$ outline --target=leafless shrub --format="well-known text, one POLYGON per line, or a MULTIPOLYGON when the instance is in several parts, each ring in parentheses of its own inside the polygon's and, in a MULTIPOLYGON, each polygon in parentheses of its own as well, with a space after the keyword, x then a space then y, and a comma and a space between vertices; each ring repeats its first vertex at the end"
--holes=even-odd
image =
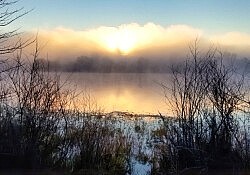
POLYGON ((237 74, 233 66, 224 64, 224 54, 216 49, 212 47, 204 54, 199 51, 197 39, 194 44, 190 46, 191 57, 186 60, 182 66, 172 66, 172 87, 162 85, 167 90, 166 97, 173 111, 175 119, 169 120, 163 117, 162 118, 165 123, 165 140, 167 151, 161 162, 163 167, 170 170, 173 166, 176 174, 186 168, 202 167, 219 168, 242 168, 244 160, 239 154, 243 149, 236 149, 235 146, 240 145, 238 137, 243 126, 240 122, 238 118, 242 118, 242 106, 247 104, 244 79, 244 75, 237 74), (170 91, 171 96, 167 96, 170 91))

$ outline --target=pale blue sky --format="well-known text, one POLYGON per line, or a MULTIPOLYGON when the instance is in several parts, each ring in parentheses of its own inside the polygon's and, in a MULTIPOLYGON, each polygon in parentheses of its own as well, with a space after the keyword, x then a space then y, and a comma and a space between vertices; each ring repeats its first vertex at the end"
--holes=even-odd
POLYGON ((14 26, 21 26, 22 30, 50 28, 54 28, 60 26, 70 28, 77 30, 97 27, 102 25, 105 26, 117 26, 121 24, 126 24, 134 22, 141 24, 152 22, 163 26, 167 26, 173 24, 184 24, 199 28, 208 33, 219 33, 232 31, 236 31, 250 33, 250 0, 21 0, 15 5, 22 8, 22 6, 27 10, 34 9, 31 13, 27 15, 13 25, 14 26))

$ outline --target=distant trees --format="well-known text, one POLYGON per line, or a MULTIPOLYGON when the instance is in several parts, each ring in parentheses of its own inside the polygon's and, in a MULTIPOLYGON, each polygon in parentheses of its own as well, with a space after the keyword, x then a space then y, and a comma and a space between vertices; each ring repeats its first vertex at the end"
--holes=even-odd
POLYGON ((168 65, 172 64, 172 61, 169 60, 149 58, 118 58, 98 57, 94 57, 82 56, 75 59, 72 59, 66 62, 61 62, 50 60, 50 63, 52 70, 56 70, 66 72, 80 72, 111 73, 111 72, 118 73, 167 73, 171 70, 168 69, 168 65))
MULTIPOLYGON (((111 72, 118 73, 171 73, 170 65, 178 64, 184 66, 184 62, 185 62, 183 58, 164 58, 160 59, 154 58, 142 58, 144 57, 136 58, 115 58, 101 57, 97 56, 95 57, 85 56, 81 56, 75 59, 71 58, 66 61, 49 60, 50 66, 52 71, 55 70, 65 72, 83 72, 106 73, 113 73, 111 72)), ((250 60, 246 58, 241 59, 239 58, 232 58, 232 63, 233 61, 236 67, 243 72, 244 71, 248 71, 250 67, 250 60)), ((225 65, 231 62, 225 59, 225 65)))

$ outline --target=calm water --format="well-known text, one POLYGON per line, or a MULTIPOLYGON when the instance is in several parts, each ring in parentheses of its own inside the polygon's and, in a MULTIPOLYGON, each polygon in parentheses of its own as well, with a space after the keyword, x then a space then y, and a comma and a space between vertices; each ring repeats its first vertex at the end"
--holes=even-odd
POLYGON ((167 83, 169 80, 169 74, 149 74, 119 73, 73 73, 71 74, 63 74, 63 79, 69 76, 70 82, 70 86, 77 85, 77 89, 87 93, 90 97, 92 102, 96 102, 97 106, 104 110, 105 112, 120 111, 132 112, 136 113, 145 114, 151 114, 166 113, 167 109, 164 96, 164 90, 159 83, 167 83))

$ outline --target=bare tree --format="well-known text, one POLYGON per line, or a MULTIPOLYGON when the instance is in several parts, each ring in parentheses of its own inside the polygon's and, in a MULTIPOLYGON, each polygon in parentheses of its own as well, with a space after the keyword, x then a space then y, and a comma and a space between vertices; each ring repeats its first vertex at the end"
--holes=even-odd
POLYGON ((11 53, 17 50, 25 47, 29 44, 30 44, 30 40, 28 40, 22 41, 20 37, 20 33, 18 29, 15 29, 10 31, 6 31, 6 29, 9 25, 25 15, 31 11, 24 11, 24 8, 14 9, 13 10, 13 6, 19 1, 9 0, 0 0, 0 25, 1 31, 5 31, 7 32, 0 33, 0 55, 11 53))
POLYGON ((240 149, 236 150, 235 147, 239 141, 238 136, 242 131, 244 125, 239 122, 242 120, 241 107, 245 103, 246 93, 244 89, 245 88, 244 75, 238 74, 232 65, 226 65, 225 62, 225 57, 223 53, 218 52, 215 58, 209 60, 209 63, 207 67, 206 77, 206 83, 208 84, 208 88, 206 97, 208 102, 207 105, 207 111, 209 111, 209 116, 207 122, 209 127, 210 135, 208 144, 209 146, 209 151, 211 156, 214 160, 213 166, 220 166, 226 168, 239 168, 239 165, 242 166, 244 161, 239 155, 241 151, 240 149))
POLYGON ((172 66, 172 79, 171 87, 163 84, 163 88, 167 91, 165 96, 169 105, 172 110, 174 115, 178 121, 179 131, 176 138, 176 144, 181 145, 185 147, 189 147, 198 148, 197 142, 199 142, 200 134, 200 128, 202 131, 202 123, 199 122, 205 102, 205 96, 207 92, 208 85, 205 81, 205 77, 204 76, 208 62, 207 60, 213 57, 216 50, 212 48, 204 55, 199 51, 198 44, 198 40, 196 40, 193 45, 190 46, 190 55, 184 63, 176 66, 172 66))
POLYGON ((169 168, 174 167, 175 172, 188 168, 196 168, 201 165, 205 166, 225 168, 239 167, 240 162, 245 162, 240 158, 239 154, 243 148, 236 150, 234 146, 242 144, 239 138, 239 134, 242 133, 242 125, 239 121, 239 116, 242 110, 242 106, 247 104, 244 79, 244 75, 239 75, 232 65, 225 64, 225 59, 227 59, 224 54, 212 46, 206 53, 201 53, 198 47, 197 39, 190 47, 190 57, 182 64, 172 67, 172 82, 171 86, 162 85, 167 93, 165 95, 174 114, 174 119, 167 119, 162 117, 165 123, 165 142, 167 145, 167 156, 162 158, 172 165, 162 165, 169 168), (207 166, 207 162, 209 156, 211 161, 207 166), (203 164, 197 164, 197 161, 201 163, 203 164))

